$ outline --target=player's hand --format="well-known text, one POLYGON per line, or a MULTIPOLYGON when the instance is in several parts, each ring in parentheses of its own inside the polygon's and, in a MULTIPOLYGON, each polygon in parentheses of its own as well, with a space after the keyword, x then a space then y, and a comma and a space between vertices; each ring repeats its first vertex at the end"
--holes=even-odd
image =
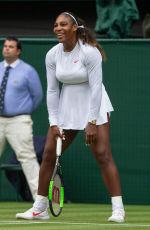
POLYGON ((86 145, 90 145, 94 143, 96 141, 97 137, 97 126, 90 123, 88 123, 85 129, 85 141, 86 145))
POLYGON ((55 138, 57 139, 59 136, 62 140, 66 140, 65 139, 64 131, 62 130, 57 126, 51 126, 52 131, 55 138))

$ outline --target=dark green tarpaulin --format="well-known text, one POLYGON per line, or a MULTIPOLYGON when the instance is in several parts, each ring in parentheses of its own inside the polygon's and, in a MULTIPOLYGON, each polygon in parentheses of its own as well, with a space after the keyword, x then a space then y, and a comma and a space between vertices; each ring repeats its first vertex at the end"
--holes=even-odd
POLYGON ((125 38, 129 37, 129 34, 132 26, 135 21, 139 19, 139 14, 138 9, 134 0, 96 0, 97 22, 96 20, 95 32, 102 34, 106 34, 109 38, 125 38))

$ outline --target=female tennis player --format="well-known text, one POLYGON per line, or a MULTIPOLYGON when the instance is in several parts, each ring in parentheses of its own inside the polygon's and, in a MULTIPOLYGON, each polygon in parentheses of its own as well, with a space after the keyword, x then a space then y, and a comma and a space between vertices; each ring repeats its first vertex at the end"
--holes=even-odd
POLYGON ((47 140, 45 147, 43 159, 40 170, 39 181, 38 194, 32 208, 23 213, 19 213, 15 216, 18 218, 31 219, 48 219, 49 217, 47 209, 48 208, 47 201, 49 181, 50 181, 54 168, 56 157, 56 140, 59 135, 63 140, 62 152, 72 143, 80 129, 85 131, 85 144, 90 148, 100 167, 102 176, 106 187, 111 197, 112 207, 112 214, 107 221, 124 222, 125 214, 121 193, 120 182, 118 172, 112 156, 109 139, 110 119, 110 114, 113 108, 102 81, 102 61, 105 55, 103 50, 94 37, 88 27, 84 25, 83 21, 70 12, 62 12, 56 19, 54 26, 54 33, 58 39, 59 43, 49 50, 46 56, 47 82, 47 104, 50 126, 48 131, 47 140), (63 134, 60 133, 59 128, 63 128, 63 134), (62 87, 60 91, 59 82, 62 82, 62 87))

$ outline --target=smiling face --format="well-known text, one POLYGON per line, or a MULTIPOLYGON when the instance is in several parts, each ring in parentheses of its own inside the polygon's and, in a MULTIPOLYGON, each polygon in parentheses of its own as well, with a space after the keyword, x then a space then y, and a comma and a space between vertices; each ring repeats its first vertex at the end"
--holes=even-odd
POLYGON ((73 43, 71 42, 76 41, 76 36, 77 26, 76 24, 69 15, 61 14, 56 18, 56 20, 54 25, 54 29, 53 30, 55 34, 59 41, 60 42, 64 44, 67 43, 73 43))

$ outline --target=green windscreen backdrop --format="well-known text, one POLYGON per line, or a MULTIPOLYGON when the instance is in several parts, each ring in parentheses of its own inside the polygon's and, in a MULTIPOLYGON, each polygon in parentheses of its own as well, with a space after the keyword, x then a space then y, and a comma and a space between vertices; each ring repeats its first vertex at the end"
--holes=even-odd
MULTIPOLYGON (((124 202, 134 204, 150 204, 150 118, 150 40, 98 40, 106 51, 108 61, 103 64, 103 81, 115 110, 111 115, 111 145, 114 158, 120 173, 122 188, 124 202)), ((111 201, 102 180, 98 166, 89 149, 84 143, 84 132, 80 132, 74 142, 62 157, 62 168, 65 184, 65 189, 67 197, 73 202, 91 202, 106 203, 111 201)), ((34 66, 39 72, 45 95, 42 106, 33 114, 34 126, 34 135, 46 135, 48 127, 48 117, 46 105, 46 85, 45 62, 45 56, 48 50, 56 44, 56 40, 21 38, 23 45, 23 49, 22 58, 34 66)), ((0 200, 12 200, 16 199, 15 191, 6 179, 3 171, 0 172, 0 200)), ((1 158, 1 162, 5 162, 11 152, 7 149, 1 158)), ((0 49, 2 46, 2 40, 0 40, 0 49)))

